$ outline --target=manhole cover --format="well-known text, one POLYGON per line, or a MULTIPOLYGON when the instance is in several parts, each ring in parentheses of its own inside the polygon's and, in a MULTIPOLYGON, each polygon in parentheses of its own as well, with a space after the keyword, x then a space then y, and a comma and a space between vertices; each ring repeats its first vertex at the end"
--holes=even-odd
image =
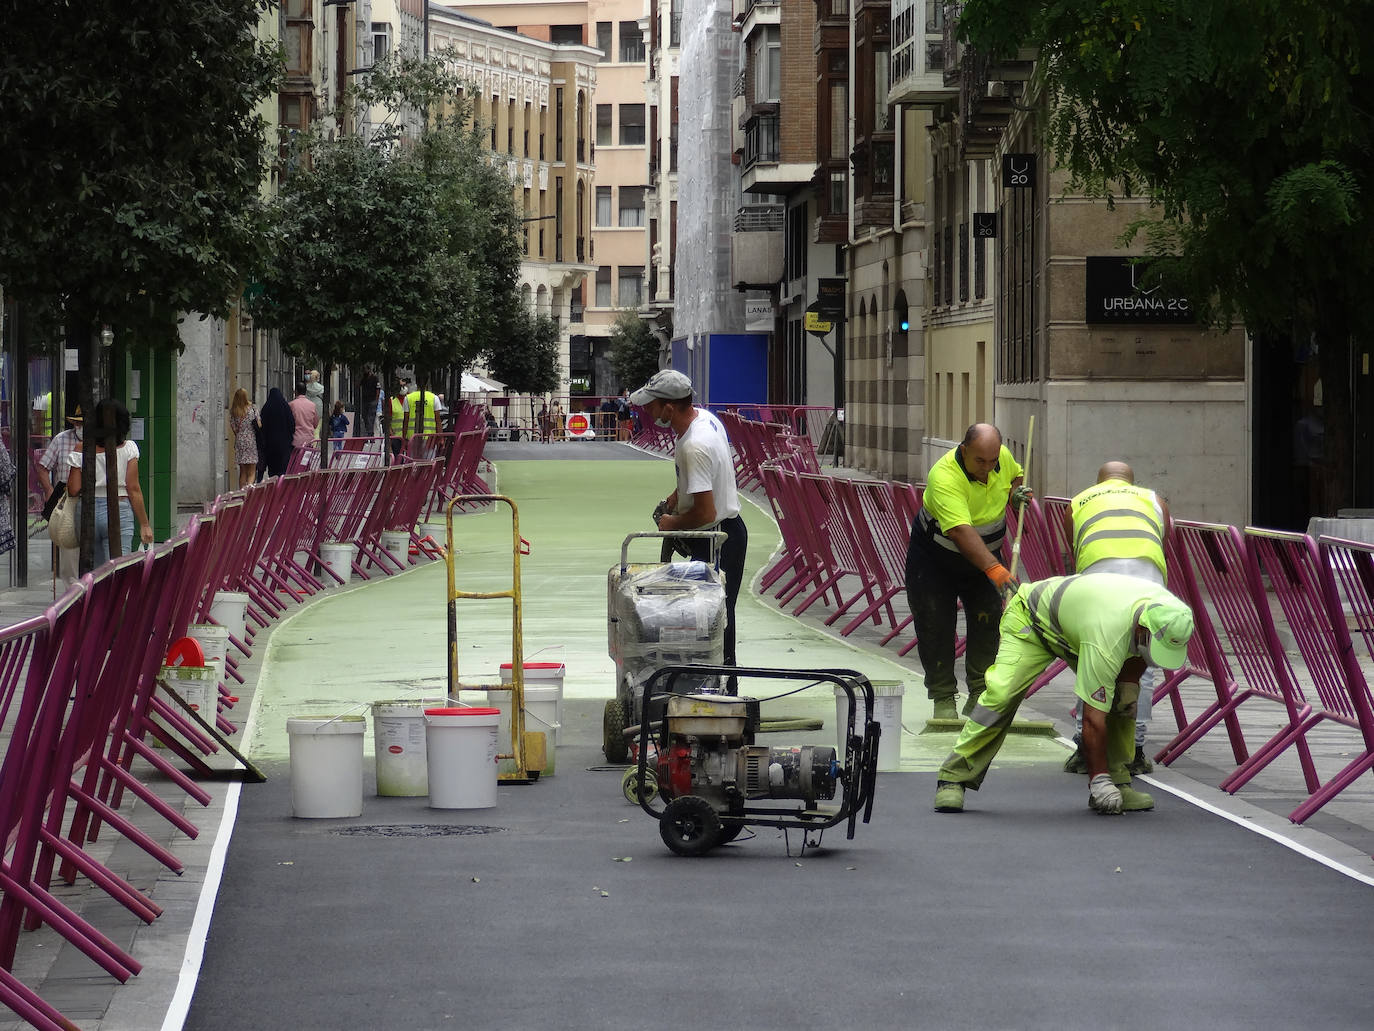
POLYGON ((334 830, 335 834, 347 836, 416 837, 425 837, 467 835, 478 835, 506 831, 504 827, 477 825, 456 825, 409 824, 405 825, 365 825, 344 827, 334 830))

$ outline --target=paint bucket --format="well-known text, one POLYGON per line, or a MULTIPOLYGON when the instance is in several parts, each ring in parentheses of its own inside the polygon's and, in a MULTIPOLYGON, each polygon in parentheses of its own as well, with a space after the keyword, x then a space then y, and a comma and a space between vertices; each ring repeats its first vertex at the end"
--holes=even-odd
POLYGON ((218 693, 218 670, 214 665, 198 666, 184 666, 162 666, 160 676, 170 688, 176 691, 201 718, 213 726, 217 711, 218 693))
POLYGON ((212 621, 224 627, 232 637, 244 642, 246 635, 246 609, 248 601, 248 594, 239 592, 220 591, 215 594, 210 611, 210 617, 212 621))
MULTIPOLYGON (((326 542, 321 545, 320 552, 322 564, 332 570, 345 584, 349 582, 352 576, 352 564, 356 550, 356 545, 346 542, 326 542)), ((332 580, 326 580, 325 587, 332 586, 332 580)))
MULTIPOLYGON (((566 664, 561 662, 525 662, 523 668, 528 713, 529 691, 533 687, 553 689, 556 693, 556 709, 551 722, 554 726, 553 736, 548 742, 550 749, 561 743, 559 736, 564 717, 563 693, 566 664)), ((513 677, 513 663, 502 663, 500 667, 500 676, 502 684, 509 684, 513 677)), ((526 728, 531 729, 548 730, 544 726, 526 728)), ((551 763, 553 756, 551 750, 549 757, 551 763)))
POLYGON ((474 809, 495 807, 497 799, 497 768, 499 709, 485 707, 425 709, 427 770, 430 807, 437 809, 474 809))
POLYGON ((376 701, 372 705, 376 775, 376 792, 378 796, 403 797, 425 796, 428 792, 424 703, 405 699, 376 701))
POLYGON ((218 682, 226 682, 226 656, 228 644, 229 630, 217 624, 193 624, 187 628, 187 634, 199 643, 203 653, 205 665, 217 667, 218 672, 218 682))
MULTIPOLYGON (((877 768, 878 772, 894 772, 900 769, 902 699, 905 688, 902 681, 876 680, 871 682, 874 693, 874 718, 881 726, 877 768)), ((846 744, 843 737, 848 711, 848 696, 842 687, 835 686, 837 716, 836 731, 840 756, 844 755, 846 744)), ((855 733, 861 735, 867 718, 867 708, 862 692, 856 691, 855 733)))
POLYGON ((293 816, 299 818, 345 818, 361 816, 363 785, 363 748, 366 720, 362 715, 298 716, 287 719, 290 762, 291 807, 293 816))
POLYGON ((394 558, 402 569, 408 568, 409 562, 410 535, 407 531, 384 530, 380 536, 381 548, 394 558))
MULTIPOLYGON (((545 766, 540 776, 552 776, 555 772, 556 746, 559 727, 558 716, 561 699, 561 686, 540 686, 527 681, 524 688, 525 732, 542 732, 545 736, 545 766)), ((497 738, 503 745, 511 740, 510 716, 511 710, 511 695, 509 691, 492 691, 488 695, 490 701, 493 697, 501 715, 497 738)), ((497 769, 500 774, 515 773, 517 768, 514 759, 502 759, 497 769)))

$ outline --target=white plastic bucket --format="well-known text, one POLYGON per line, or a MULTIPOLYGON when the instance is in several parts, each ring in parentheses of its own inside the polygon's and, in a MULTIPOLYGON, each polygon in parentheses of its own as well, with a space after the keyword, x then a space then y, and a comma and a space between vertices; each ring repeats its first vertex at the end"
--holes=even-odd
POLYGON ((299 818, 346 818, 360 816, 362 811, 364 736, 367 722, 362 715, 333 716, 298 716, 287 719, 290 762, 291 803, 293 816, 299 818))
POLYGON ((246 609, 248 601, 248 594, 238 592, 220 591, 215 594, 210 611, 210 617, 216 623, 222 626, 234 637, 241 641, 245 640, 246 630, 246 609))
POLYGON ((162 666, 160 674, 161 678, 186 701, 189 706, 204 720, 213 725, 217 710, 218 694, 218 672, 216 666, 184 666, 162 666))
MULTIPOLYGON (((550 749, 560 743, 559 736, 563 722, 564 708, 563 694, 566 665, 561 662, 526 662, 523 667, 524 679, 528 708, 529 692, 531 687, 550 688, 556 691, 556 710, 551 721, 554 725, 554 735, 548 742, 550 749)), ((513 663, 503 663, 500 667, 500 676, 502 684, 509 684, 513 678, 513 663)), ((547 729, 541 726, 526 729, 547 729)), ((552 764, 552 750, 548 758, 552 764)))
POLYGON ((226 656, 228 644, 229 630, 217 624, 193 624, 187 628, 187 635, 199 643, 203 652, 205 665, 217 667, 218 673, 218 682, 226 682, 226 656))
MULTIPOLYGON (((874 718, 881 726, 877 768, 879 772, 894 772, 900 770, 901 709, 905 687, 902 681, 872 681, 874 696, 874 718)), ((845 744, 843 737, 848 715, 848 696, 842 688, 835 686, 837 718, 837 738, 840 755, 844 754, 845 744)), ((868 716, 863 693, 856 691, 855 733, 861 735, 868 716)))
MULTIPOLYGON (((346 542, 326 542, 321 545, 320 552, 322 564, 330 568, 344 583, 348 583, 352 576, 352 564, 356 551, 356 545, 346 542)), ((331 586, 332 580, 326 582, 326 586, 331 586)))
MULTIPOLYGON (((561 686, 540 686, 527 682, 524 689, 525 732, 541 732, 545 735, 546 751, 546 764, 540 776, 552 776, 555 772, 556 746, 559 727, 558 716, 561 703, 561 686)), ((511 692, 491 690, 488 694, 489 703, 493 698, 501 714, 497 740, 503 743, 511 741, 510 730, 511 692)), ((499 762, 498 772, 502 774, 516 772, 516 762, 512 759, 504 759, 499 762)))
POLYGON ((381 547, 395 559, 403 569, 409 566, 410 533, 406 531, 396 531, 388 530, 382 532, 380 536, 381 547))
POLYGON ((376 792, 378 796, 407 797, 425 796, 428 792, 426 745, 426 728, 423 702, 409 700, 385 700, 372 703, 376 772, 376 792))
POLYGON ((497 798, 497 769, 499 709, 485 707, 445 708, 425 709, 427 767, 430 807, 438 809, 474 809, 495 807, 497 798))

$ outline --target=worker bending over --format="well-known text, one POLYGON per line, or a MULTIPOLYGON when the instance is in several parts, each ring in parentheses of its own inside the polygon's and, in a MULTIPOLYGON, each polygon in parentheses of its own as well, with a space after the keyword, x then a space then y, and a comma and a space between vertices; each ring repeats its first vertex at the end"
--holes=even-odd
POLYGON ((1082 749, 1090 779, 1089 807, 1104 815, 1153 809, 1153 798, 1133 788, 1127 765, 1133 753, 1133 736, 1140 675, 1146 664, 1169 670, 1182 666, 1193 630, 1193 617, 1187 605, 1164 588, 1137 577, 1107 573, 1052 578, 1018 587, 1001 619, 1001 640, 994 664, 987 670, 985 691, 939 771, 934 807, 939 812, 961 812, 966 787, 979 788, 1002 744, 1026 690, 1055 658, 1063 659, 1076 673, 1075 692, 1083 709, 1082 749))

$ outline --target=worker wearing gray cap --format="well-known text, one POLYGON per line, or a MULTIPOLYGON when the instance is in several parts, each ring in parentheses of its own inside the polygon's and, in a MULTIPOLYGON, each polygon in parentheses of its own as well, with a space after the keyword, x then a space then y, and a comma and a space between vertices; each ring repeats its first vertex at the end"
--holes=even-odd
MULTIPOLYGON (((643 387, 630 395, 630 403, 640 407, 660 427, 671 428, 676 437, 674 455, 677 485, 664 503, 664 513, 658 519, 659 530, 721 530, 727 535, 720 554, 720 566, 725 578, 727 617, 724 638, 724 658, 726 665, 736 665, 735 607, 743 576, 748 539, 746 525, 741 517, 734 463, 725 429, 713 414, 694 405, 692 380, 678 370, 666 369, 655 374, 643 387)), ((693 540, 689 541, 694 559, 709 560, 709 541, 693 540)))

